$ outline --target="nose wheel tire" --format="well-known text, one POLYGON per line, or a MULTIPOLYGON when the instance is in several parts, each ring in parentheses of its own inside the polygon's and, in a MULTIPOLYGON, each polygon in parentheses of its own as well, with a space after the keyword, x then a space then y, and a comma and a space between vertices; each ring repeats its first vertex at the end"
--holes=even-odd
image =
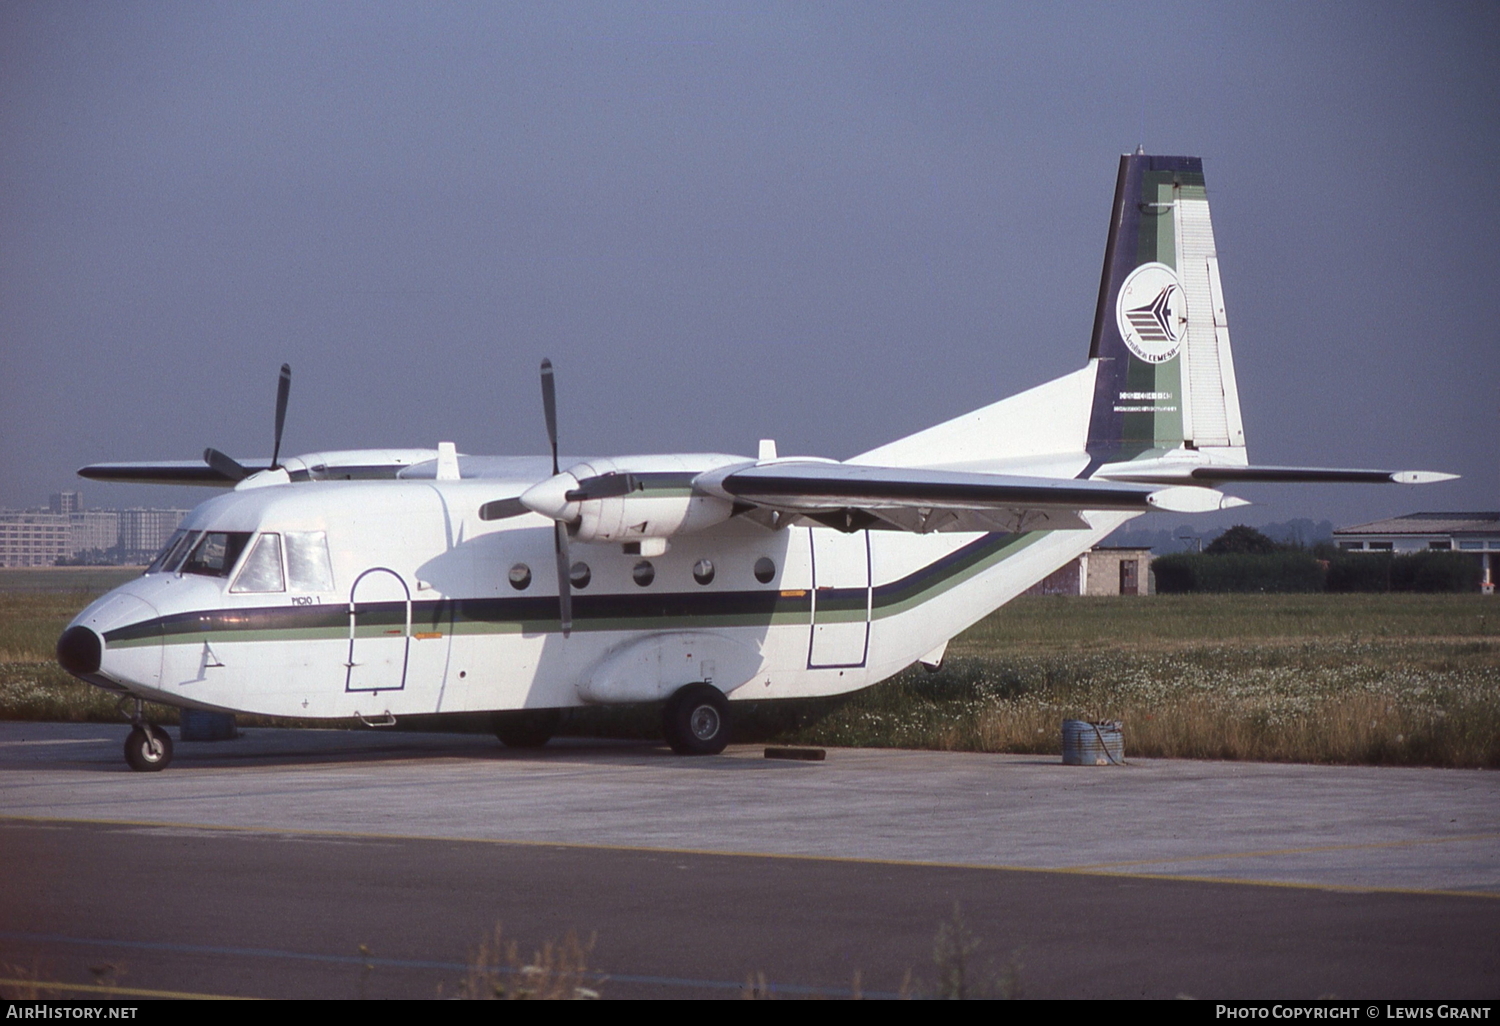
POLYGON ((141 772, 163 771, 170 763, 173 755, 172 741, 164 728, 156 725, 146 725, 132 729, 125 742, 124 751, 125 758, 131 769, 141 772))
POLYGON ((729 733, 729 712, 727 699, 717 688, 706 684, 693 684, 680 689, 669 698, 663 710, 663 733, 672 750, 679 755, 709 755, 721 753, 727 745, 729 733))

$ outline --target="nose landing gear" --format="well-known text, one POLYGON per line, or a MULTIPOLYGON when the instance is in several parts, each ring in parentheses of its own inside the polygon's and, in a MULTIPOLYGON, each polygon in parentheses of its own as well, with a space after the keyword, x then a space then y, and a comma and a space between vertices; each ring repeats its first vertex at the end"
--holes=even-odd
POLYGON ((171 764, 173 753, 173 744, 165 728, 145 722, 142 701, 137 699, 130 717, 133 727, 125 742, 124 749, 125 760, 132 770, 140 772, 161 771, 171 764))

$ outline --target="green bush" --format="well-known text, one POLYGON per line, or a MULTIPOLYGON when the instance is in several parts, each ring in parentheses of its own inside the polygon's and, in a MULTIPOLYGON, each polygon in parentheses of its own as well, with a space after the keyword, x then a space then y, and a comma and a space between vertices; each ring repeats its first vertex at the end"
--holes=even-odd
POLYGON ((1152 562, 1158 593, 1203 592, 1301 593, 1323 591, 1323 566, 1309 553, 1293 549, 1266 554, 1174 554, 1157 558, 1152 562))
POLYGON ((1384 553, 1354 553, 1340 552, 1330 556, 1328 573, 1326 579, 1326 590, 1333 592, 1385 592, 1390 590, 1392 555, 1384 553))
POLYGON ((1431 550, 1395 556, 1387 553, 1340 553, 1331 559, 1327 579, 1327 590, 1337 592, 1383 592, 1387 591, 1432 593, 1447 592, 1473 592, 1479 590, 1482 568, 1478 558, 1458 553, 1431 550))
POLYGON ((1437 592, 1466 592, 1479 590, 1482 568, 1479 559, 1453 552, 1435 551, 1424 551, 1395 557, 1392 566, 1392 590, 1430 593, 1437 592))

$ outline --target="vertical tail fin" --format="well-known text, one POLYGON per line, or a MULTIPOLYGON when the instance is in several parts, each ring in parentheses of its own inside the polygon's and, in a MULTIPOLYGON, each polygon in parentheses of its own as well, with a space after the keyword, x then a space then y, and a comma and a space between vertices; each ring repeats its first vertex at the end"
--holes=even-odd
POLYGON ((1096 463, 1130 459, 1149 451, 1179 448, 1243 448, 1245 444, 1201 158, 1136 154, 1121 157, 1090 354, 1098 364, 1087 446, 1096 463))

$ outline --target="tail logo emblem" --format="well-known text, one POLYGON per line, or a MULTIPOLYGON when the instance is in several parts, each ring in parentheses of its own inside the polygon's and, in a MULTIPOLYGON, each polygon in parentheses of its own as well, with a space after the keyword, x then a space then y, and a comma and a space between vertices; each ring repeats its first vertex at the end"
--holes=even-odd
POLYGON ((1184 295, 1173 269, 1162 263, 1153 262, 1141 265, 1131 272, 1121 287, 1117 300, 1117 325, 1122 338, 1131 352, 1141 360, 1153 364, 1165 362, 1178 354, 1186 327, 1187 311, 1184 295))

